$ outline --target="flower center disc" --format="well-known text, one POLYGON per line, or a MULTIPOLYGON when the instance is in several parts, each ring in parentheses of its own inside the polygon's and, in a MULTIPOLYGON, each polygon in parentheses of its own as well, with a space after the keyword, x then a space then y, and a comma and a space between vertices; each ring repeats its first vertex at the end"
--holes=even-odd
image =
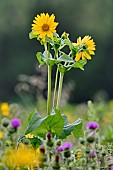
POLYGON ((44 32, 45 31, 48 31, 49 30, 49 26, 47 24, 43 24, 42 28, 44 32))

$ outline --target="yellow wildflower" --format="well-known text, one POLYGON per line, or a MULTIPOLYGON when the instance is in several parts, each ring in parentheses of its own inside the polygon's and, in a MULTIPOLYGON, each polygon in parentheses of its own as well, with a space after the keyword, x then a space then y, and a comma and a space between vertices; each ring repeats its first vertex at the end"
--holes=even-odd
POLYGON ((3 137, 3 133, 4 132, 0 131, 0 139, 4 138, 3 137))
POLYGON ((27 138, 33 138, 34 136, 35 135, 30 133, 24 136, 27 138))
POLYGON ((2 159, 2 162, 9 168, 14 168, 16 166, 20 167, 20 169, 27 166, 28 167, 33 167, 34 165, 39 166, 41 166, 43 164, 44 158, 44 154, 40 153, 42 152, 38 153, 40 152, 36 153, 36 151, 32 148, 28 147, 27 145, 21 144, 20 144, 18 148, 19 149, 14 149, 6 151, 2 159))
POLYGON ((41 15, 37 15, 37 18, 36 16, 34 21, 33 19, 34 24, 32 24, 32 28, 34 36, 35 35, 39 35, 39 39, 40 37, 44 43, 46 36, 51 37, 49 38, 53 39, 53 33, 56 32, 56 26, 59 24, 56 22, 54 22, 55 17, 53 13, 50 17, 48 13, 44 14, 44 13, 39 14, 41 15))
POLYGON ((75 60, 76 61, 80 60, 82 58, 83 61, 85 58, 89 60, 91 59, 91 55, 95 55, 94 51, 95 49, 95 42, 94 42, 92 38, 91 40, 91 36, 85 36, 82 40, 80 36, 77 40, 77 43, 73 43, 77 48, 78 46, 78 51, 76 55, 75 60))
POLYGON ((8 116, 9 114, 9 104, 7 103, 2 103, 0 109, 3 116, 8 116))
POLYGON ((82 157, 82 152, 81 151, 77 151, 77 155, 76 156, 77 160, 81 159, 82 157))

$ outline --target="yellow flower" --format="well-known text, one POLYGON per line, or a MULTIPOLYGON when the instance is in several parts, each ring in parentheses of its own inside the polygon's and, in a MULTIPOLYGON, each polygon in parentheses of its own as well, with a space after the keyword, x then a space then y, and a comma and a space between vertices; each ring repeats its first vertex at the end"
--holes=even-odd
POLYGON ((5 155, 4 153, 3 161, 6 166, 10 167, 14 167, 18 165, 19 167, 30 166, 31 166, 36 159, 35 152, 32 148, 29 148, 25 145, 20 145, 18 149, 14 149, 6 151, 5 155))
POLYGON ((76 61, 80 60, 82 58, 83 61, 85 58, 89 60, 91 59, 91 55, 95 55, 94 51, 95 49, 95 42, 94 42, 92 38, 91 40, 91 36, 85 36, 82 40, 80 36, 77 40, 77 43, 73 43, 77 48, 78 46, 78 51, 76 55, 75 60, 76 61))
POLYGON ((34 136, 35 135, 30 133, 24 136, 27 138, 33 138, 34 136))
POLYGON ((77 160, 81 159, 82 157, 82 152, 80 151, 78 151, 76 156, 77 160))
POLYGON ((39 14, 41 15, 37 15, 37 18, 36 16, 34 21, 33 19, 34 24, 32 24, 32 28, 34 36, 35 35, 39 35, 39 39, 40 37, 44 43, 46 36, 51 37, 49 38, 53 39, 53 33, 56 32, 56 26, 59 24, 56 22, 54 22, 55 17, 53 13, 50 17, 48 13, 44 14, 44 13, 39 14))
POLYGON ((4 132, 0 131, 0 139, 4 138, 3 137, 3 133, 4 132))
POLYGON ((43 155, 40 151, 40 153, 36 153, 36 151, 32 148, 28 147, 27 145, 21 144, 20 144, 18 148, 19 149, 12 149, 12 150, 10 149, 5 152, 3 156, 2 161, 8 168, 14 168, 16 166, 20 167, 20 169, 27 166, 28 167, 33 167, 34 165, 37 166, 37 167, 42 165, 44 160, 44 153, 43 155))
POLYGON ((9 104, 7 103, 2 103, 0 109, 3 116, 8 116, 9 114, 9 104))

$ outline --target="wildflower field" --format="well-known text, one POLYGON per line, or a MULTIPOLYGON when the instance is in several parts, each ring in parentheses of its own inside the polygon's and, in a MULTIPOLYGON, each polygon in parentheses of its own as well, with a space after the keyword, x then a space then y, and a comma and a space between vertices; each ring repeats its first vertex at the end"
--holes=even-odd
POLYGON ((68 73, 71 69, 79 69, 80 71, 84 71, 88 61, 95 55, 96 46, 95 42, 89 34, 83 37, 78 37, 76 41, 72 42, 68 32, 63 32, 60 36, 57 32, 57 27, 59 23, 55 21, 56 19, 54 14, 50 15, 47 13, 38 14, 33 21, 32 30, 29 34, 29 39, 35 39, 43 46, 43 52, 38 51, 36 55, 40 68, 45 67, 47 68, 47 94, 46 96, 47 100, 40 98, 40 100, 36 101, 34 106, 32 106, 27 102, 25 104, 1 102, 0 105, 0 170, 50 170, 54 169, 61 170, 103 170, 113 170, 113 127, 112 123, 113 119, 113 100, 107 100, 104 98, 98 96, 97 100, 74 105, 69 104, 68 102, 63 105, 62 100, 63 85, 64 75, 68 73), (55 68, 55 80, 52 81, 53 68, 55 68))

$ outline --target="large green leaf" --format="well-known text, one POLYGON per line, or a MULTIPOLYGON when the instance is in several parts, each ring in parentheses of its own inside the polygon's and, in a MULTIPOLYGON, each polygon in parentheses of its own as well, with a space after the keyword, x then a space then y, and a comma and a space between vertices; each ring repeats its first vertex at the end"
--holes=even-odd
POLYGON ((71 135, 72 132, 74 136, 78 138, 78 137, 83 136, 82 123, 81 119, 79 118, 78 120, 71 124, 68 123, 68 124, 64 126, 62 134, 60 136, 61 139, 65 139, 67 136, 71 135))
POLYGON ((84 70, 83 66, 84 68, 84 66, 87 62, 87 60, 80 60, 76 62, 73 64, 74 69, 75 68, 81 68, 79 69, 84 70))
POLYGON ((56 109, 55 109, 53 113, 50 115, 44 118, 40 125, 41 126, 36 127, 38 128, 34 130, 33 133, 42 137, 45 138, 46 135, 48 131, 50 131, 58 136, 62 133, 64 124, 64 120, 62 116, 61 115, 60 111, 56 109))
POLYGON ((35 129, 37 128, 37 124, 40 124, 42 120, 42 118, 38 112, 36 111, 38 110, 34 110, 34 111, 30 113, 30 115, 28 119, 29 120, 29 124, 27 129, 25 133, 26 134, 30 133, 35 129))
POLYGON ((73 63, 74 62, 72 58, 66 54, 61 55, 58 59, 60 61, 66 62, 70 62, 73 63))
POLYGON ((44 65, 46 60, 44 55, 40 52, 39 51, 36 55, 36 56, 38 60, 41 65, 44 65))
POLYGON ((45 138, 46 135, 48 131, 52 131, 50 132, 54 133, 59 136, 62 133, 64 124, 64 120, 62 116, 61 115, 59 110, 55 109, 53 113, 52 111, 52 114, 45 117, 46 118, 41 118, 39 114, 35 112, 34 113, 32 116, 27 129, 25 133, 26 134, 31 133, 32 131, 32 133, 41 137, 45 138))

